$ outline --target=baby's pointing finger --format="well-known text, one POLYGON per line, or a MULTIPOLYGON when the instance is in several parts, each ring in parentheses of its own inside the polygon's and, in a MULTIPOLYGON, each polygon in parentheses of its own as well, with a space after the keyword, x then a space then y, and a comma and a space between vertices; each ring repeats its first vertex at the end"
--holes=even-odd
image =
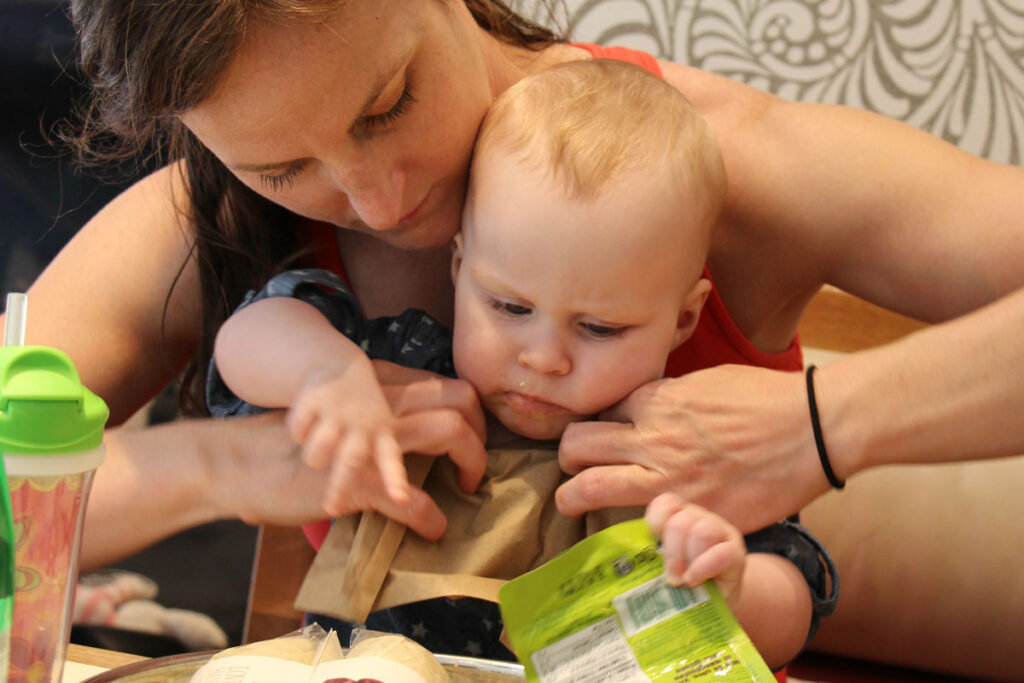
POLYGON ((390 498, 398 505, 406 505, 409 501, 409 485, 402 451, 393 435, 389 433, 380 433, 375 436, 373 451, 375 462, 380 472, 390 498))

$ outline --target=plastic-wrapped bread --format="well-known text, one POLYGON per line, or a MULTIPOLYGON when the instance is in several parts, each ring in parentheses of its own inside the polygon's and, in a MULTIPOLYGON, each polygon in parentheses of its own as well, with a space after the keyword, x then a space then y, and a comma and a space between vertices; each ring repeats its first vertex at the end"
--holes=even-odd
POLYGON ((216 654, 192 676, 190 683, 221 683, 230 670, 232 683, 255 683, 271 679, 279 683, 307 682, 315 659, 326 661, 342 658, 343 653, 335 633, 325 631, 315 624, 293 633, 269 640, 260 641, 226 649, 216 654))
POLYGON ((344 661, 348 664, 367 663, 371 660, 384 660, 406 667, 421 677, 425 683, 450 683, 450 679, 443 667, 431 653, 419 644, 403 636, 397 635, 380 635, 363 639, 350 649, 344 661))
POLYGON ((299 633, 228 649, 217 654, 192 677, 191 683, 223 683, 228 680, 234 683, 334 683, 340 681, 380 681, 384 683, 452 683, 450 678, 440 663, 426 649, 404 636, 388 634, 366 636, 344 655, 334 632, 326 634, 317 625, 299 633))
MULTIPOLYGON (((322 638, 312 637, 300 633, 224 649, 214 655, 213 660, 237 656, 254 656, 267 657, 289 661, 307 665, 312 664, 314 657, 321 645, 322 638)), ((327 650, 321 658, 327 660, 339 658, 343 655, 340 646, 336 646, 337 638, 332 633, 331 638, 334 642, 333 648, 330 642, 325 646, 327 650)))

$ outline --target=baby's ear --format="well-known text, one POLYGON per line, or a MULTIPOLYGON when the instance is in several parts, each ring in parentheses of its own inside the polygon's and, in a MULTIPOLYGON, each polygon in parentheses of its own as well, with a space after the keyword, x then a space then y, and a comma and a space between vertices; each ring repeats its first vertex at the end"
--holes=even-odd
POLYGON ((690 338, 698 322, 700 315, 711 289, 711 282, 705 278, 700 278, 684 298, 677 321, 677 327, 673 339, 673 351, 690 338))
POLYGON ((451 276, 453 283, 457 280, 457 277, 462 264, 463 254, 463 235, 460 230, 453 238, 450 244, 452 252, 451 271, 451 276))

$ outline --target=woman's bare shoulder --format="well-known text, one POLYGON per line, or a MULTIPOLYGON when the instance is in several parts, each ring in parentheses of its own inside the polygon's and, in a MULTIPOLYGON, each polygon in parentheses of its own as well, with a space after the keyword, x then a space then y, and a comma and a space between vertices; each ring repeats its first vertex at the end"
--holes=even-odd
POLYGON ((752 117, 759 117, 783 101, 774 96, 737 81, 687 65, 665 60, 658 61, 665 80, 685 95, 708 120, 717 131, 724 128, 733 129, 752 117))
POLYGON ((93 217, 55 258, 28 291, 31 308, 30 343, 53 345, 65 349, 79 368, 85 382, 111 404, 113 422, 131 412, 159 390, 190 355, 199 331, 199 283, 190 250, 192 241, 187 208, 187 195, 177 167, 167 167, 147 176, 124 191, 93 217))

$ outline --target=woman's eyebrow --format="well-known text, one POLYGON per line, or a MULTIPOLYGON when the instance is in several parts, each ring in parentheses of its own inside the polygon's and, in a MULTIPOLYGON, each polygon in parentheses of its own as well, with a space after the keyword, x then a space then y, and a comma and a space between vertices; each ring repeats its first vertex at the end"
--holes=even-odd
POLYGON ((411 50, 401 53, 392 63, 391 67, 382 72, 371 88, 368 95, 359 111, 356 118, 357 120, 368 115, 372 110, 385 89, 398 73, 404 69, 410 55, 411 50))

